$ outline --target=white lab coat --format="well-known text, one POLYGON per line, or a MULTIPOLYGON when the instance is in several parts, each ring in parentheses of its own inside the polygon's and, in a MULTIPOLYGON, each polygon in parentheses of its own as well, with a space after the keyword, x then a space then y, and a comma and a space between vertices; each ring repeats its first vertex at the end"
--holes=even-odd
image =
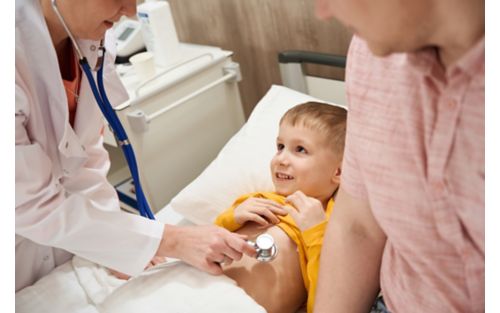
MULTIPOLYGON (((103 139, 101 133, 104 124, 104 120, 91 92, 87 79, 83 75, 74 127, 69 124, 67 101, 59 69, 57 57, 38 0, 16 0, 16 71, 15 124, 16 190, 15 194, 16 212, 16 290, 31 284, 49 272, 56 266, 69 259, 69 252, 106 266, 131 275, 139 274, 153 256, 159 245, 163 230, 164 224, 120 211, 116 192, 105 178, 110 165, 108 155, 102 145, 103 139)), ((126 93, 114 69, 112 53, 107 53, 104 67, 105 85, 111 102, 117 105, 126 100, 126 93)), ((95 63, 97 42, 80 40, 79 45, 92 67, 95 63)), ((114 52, 114 45, 107 33, 107 51, 114 52)))

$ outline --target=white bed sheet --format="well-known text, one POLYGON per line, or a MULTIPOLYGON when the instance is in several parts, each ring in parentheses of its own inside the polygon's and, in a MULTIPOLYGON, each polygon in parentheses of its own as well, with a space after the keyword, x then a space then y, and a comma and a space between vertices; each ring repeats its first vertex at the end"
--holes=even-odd
MULTIPOLYGON (((167 264, 147 271, 143 274, 126 282, 118 279, 108 273, 106 269, 101 266, 75 256, 72 260, 60 266, 35 284, 16 293, 16 313, 44 312, 57 313, 91 313, 102 312, 106 313, 171 312, 188 313, 193 312, 220 312, 265 313, 265 310, 250 297, 231 279, 225 276, 215 276, 205 273, 182 262, 173 260, 167 264)), ((156 215, 159 220, 173 224, 191 224, 168 206, 156 215)))

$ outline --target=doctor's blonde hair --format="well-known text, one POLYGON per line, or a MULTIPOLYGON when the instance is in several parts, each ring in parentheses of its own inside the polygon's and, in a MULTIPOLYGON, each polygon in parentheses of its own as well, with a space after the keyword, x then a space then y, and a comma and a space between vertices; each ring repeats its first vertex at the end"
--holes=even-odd
POLYGON ((337 154, 342 158, 345 144, 347 117, 347 110, 341 107, 319 102, 314 102, 310 102, 302 103, 288 110, 282 117, 279 124, 280 126, 284 123, 288 123, 292 126, 300 125, 323 134, 326 141, 334 151, 337 154))

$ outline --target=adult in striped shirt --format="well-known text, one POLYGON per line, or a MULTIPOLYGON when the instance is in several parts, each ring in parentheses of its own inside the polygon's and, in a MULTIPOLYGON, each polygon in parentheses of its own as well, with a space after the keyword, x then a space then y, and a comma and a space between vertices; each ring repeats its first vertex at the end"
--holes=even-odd
POLYGON ((355 33, 347 56, 346 81, 349 110, 346 143, 343 165, 343 179, 323 244, 315 308, 315 312, 367 312, 381 289, 388 312, 484 312, 484 95, 484 1, 476 0, 316 0, 317 15, 322 18, 337 18, 355 33))

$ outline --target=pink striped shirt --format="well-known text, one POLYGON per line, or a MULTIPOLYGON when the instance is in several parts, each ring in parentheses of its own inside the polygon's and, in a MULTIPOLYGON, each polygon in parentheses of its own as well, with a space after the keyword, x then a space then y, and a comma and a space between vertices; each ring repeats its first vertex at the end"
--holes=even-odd
POLYGON ((484 38, 456 63, 445 71, 438 63, 436 51, 430 49, 410 54, 396 54, 382 58, 373 56, 364 41, 354 37, 349 50, 346 79, 349 108, 347 139, 343 168, 343 188, 352 196, 369 201, 374 216, 387 237, 381 268, 381 286, 390 312, 484 312, 484 208, 484 38))

